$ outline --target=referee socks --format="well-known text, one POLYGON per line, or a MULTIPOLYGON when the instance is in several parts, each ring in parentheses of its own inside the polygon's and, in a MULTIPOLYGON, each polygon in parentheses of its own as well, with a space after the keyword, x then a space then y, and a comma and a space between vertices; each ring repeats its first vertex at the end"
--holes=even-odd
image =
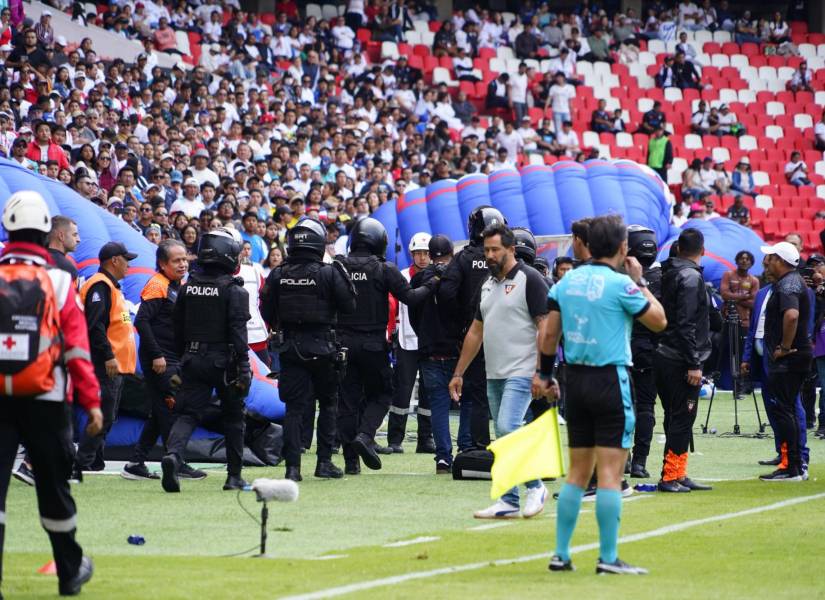
POLYGON ((570 560, 570 553, 569 549, 572 536, 575 529, 584 492, 583 488, 566 482, 562 487, 558 496, 557 507, 556 549, 555 554, 565 561, 570 560))
POLYGON ((603 562, 612 563, 617 559, 617 552, 618 536, 622 507, 621 503, 622 497, 620 491, 613 489, 606 489, 598 488, 596 495, 596 516, 600 533, 600 558, 603 562))

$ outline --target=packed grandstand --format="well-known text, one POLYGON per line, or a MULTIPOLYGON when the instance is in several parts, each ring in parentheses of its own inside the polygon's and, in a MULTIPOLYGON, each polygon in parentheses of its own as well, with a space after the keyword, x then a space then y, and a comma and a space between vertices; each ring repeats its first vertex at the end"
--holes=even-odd
POLYGON ((809 32, 803 14, 733 12, 725 2, 650 2, 643 13, 610 11, 585 0, 568 10, 526 0, 517 14, 479 7, 444 15, 425 2, 351 0, 347 5, 278 3, 273 13, 250 14, 231 1, 159 3, 147 0, 135 3, 12 3, 1 12, 0 59, 4 64, 0 97, 0 152, 20 164, 62 182, 124 220, 155 243, 166 237, 181 238, 193 254, 202 229, 231 221, 265 243, 251 249, 255 261, 272 267, 283 253, 284 233, 304 213, 326 220, 332 243, 349 223, 410 190, 444 179, 501 168, 599 158, 630 159, 647 164, 665 178, 675 198, 674 225, 692 217, 730 216, 768 240, 798 231, 808 252, 820 249, 818 218, 825 215, 825 34, 809 32), (257 213, 258 224, 242 222, 249 211, 257 213))

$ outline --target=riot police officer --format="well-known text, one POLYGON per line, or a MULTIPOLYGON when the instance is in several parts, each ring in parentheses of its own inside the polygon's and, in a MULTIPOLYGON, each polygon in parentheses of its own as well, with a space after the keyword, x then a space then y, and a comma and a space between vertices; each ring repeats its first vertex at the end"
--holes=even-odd
MULTIPOLYGON (((438 287, 438 300, 462 325, 462 340, 475 315, 481 284, 490 276, 484 254, 482 232, 490 225, 507 223, 502 213, 491 206, 483 205, 473 209, 468 219, 469 244, 458 253, 448 267, 438 287)), ((461 414, 458 437, 459 452, 475 447, 485 448, 490 444, 489 421, 489 409, 486 392, 486 375, 482 348, 464 373, 464 383, 461 401, 461 414)))
POLYGON ((250 318, 247 293, 243 286, 243 280, 234 276, 239 267, 239 257, 242 245, 239 233, 235 229, 220 228, 203 235, 198 252, 198 270, 192 273, 178 296, 173 313, 175 347, 180 358, 182 383, 175 404, 176 420, 169 435, 166 454, 162 460, 162 487, 167 492, 180 492, 178 476, 184 450, 194 430, 210 408, 214 390, 220 400, 226 447, 228 475, 223 490, 240 490, 247 484, 241 477, 244 436, 244 401, 251 383, 251 372, 248 355, 247 322, 250 318))
POLYGON ((350 254, 342 259, 358 294, 355 311, 351 314, 339 316, 339 328, 344 346, 348 347, 348 364, 342 388, 342 398, 338 421, 339 435, 342 441, 347 474, 360 473, 359 455, 369 469, 381 469, 381 461, 376 451, 374 437, 389 409, 392 393, 392 372, 389 360, 386 332, 389 315, 389 293, 412 308, 429 298, 436 284, 436 280, 414 291, 395 265, 384 261, 388 241, 387 232, 380 222, 372 218, 365 218, 358 221, 350 233, 350 254))
MULTIPOLYGON (((631 340, 633 364, 631 374, 635 390, 636 412, 636 428, 630 468, 630 477, 643 478, 649 477, 646 465, 655 423, 655 403, 657 392, 653 368, 653 356, 658 343, 658 335, 642 325, 638 321, 634 321, 631 340)), ((643 278, 647 280, 648 289, 657 299, 661 299, 661 266, 656 262, 657 242, 655 231, 640 225, 629 225, 628 230, 628 255, 636 258, 643 266, 643 278)))
POLYGON ((354 312, 356 304, 355 290, 342 263, 336 260, 330 265, 323 262, 326 240, 325 226, 315 218, 303 218, 287 234, 288 257, 284 264, 274 269, 267 278, 262 294, 261 311, 265 320, 274 331, 273 347, 279 352, 281 364, 279 393, 286 406, 283 453, 286 464, 286 477, 296 482, 302 479, 300 471, 304 413, 318 399, 320 409, 317 424, 317 460, 315 476, 322 478, 341 478, 344 472, 330 461, 335 440, 339 373, 344 367, 334 330, 338 314, 354 312))

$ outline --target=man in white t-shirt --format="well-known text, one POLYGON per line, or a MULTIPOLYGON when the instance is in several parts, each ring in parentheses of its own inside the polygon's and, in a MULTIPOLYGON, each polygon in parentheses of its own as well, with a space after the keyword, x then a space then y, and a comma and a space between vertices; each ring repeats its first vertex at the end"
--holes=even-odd
POLYGON ((815 145, 816 149, 821 151, 825 151, 825 110, 823 110, 822 116, 820 121, 816 123, 814 129, 815 141, 815 145))
POLYGON ((183 197, 173 202, 169 210, 170 215, 176 212, 182 212, 189 218, 199 218, 201 213, 205 207, 199 196, 200 190, 200 186, 198 182, 195 178, 191 177, 184 181, 183 190, 183 197))
POLYGON ((521 121, 520 127, 515 133, 520 136, 523 144, 523 150, 525 153, 538 152, 537 140, 539 139, 537 133, 531 125, 531 120, 529 116, 524 116, 521 121))
POLYGON ((727 104, 722 104, 720 108, 719 121, 719 130, 722 134, 729 135, 740 135, 744 133, 743 128, 738 123, 736 113, 732 112, 727 104))
POLYGON ((811 185, 811 181, 807 178, 807 167, 802 159, 799 151, 795 151, 791 153, 790 161, 786 164, 784 172, 786 179, 789 183, 796 186, 811 185))
POLYGON ((514 75, 510 78, 509 87, 510 99, 515 113, 516 121, 519 122, 523 116, 527 114, 527 89, 529 81, 527 71, 527 64, 523 62, 519 64, 518 73, 514 75))
POLYGON ((518 132, 515 131, 512 122, 506 122, 504 131, 497 134, 496 138, 496 142, 499 146, 507 151, 507 160, 515 165, 519 152, 524 148, 524 142, 518 132))
POLYGON ((563 121, 570 121, 570 99, 576 96, 575 88, 567 82, 563 73, 557 73, 555 79, 555 83, 548 92, 548 98, 545 108, 551 108, 553 115, 554 129, 557 134, 562 129, 563 121))
POLYGON ((558 144, 564 147, 565 153, 568 157, 574 158, 580 149, 580 144, 578 136, 572 128, 572 122, 566 119, 562 124, 561 130, 556 135, 558 144))

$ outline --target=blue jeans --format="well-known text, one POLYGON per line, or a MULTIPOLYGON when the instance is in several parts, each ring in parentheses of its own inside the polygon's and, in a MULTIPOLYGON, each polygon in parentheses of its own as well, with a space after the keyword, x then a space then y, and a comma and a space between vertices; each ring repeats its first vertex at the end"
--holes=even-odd
MULTIPOLYGON (((449 420, 451 401, 448 389, 449 383, 456 365, 456 359, 444 359, 440 360, 429 358, 421 362, 421 384, 430 402, 432 432, 436 450, 435 461, 444 460, 452 465, 452 445, 449 420)), ((469 419, 467 419, 466 434, 469 438, 469 419)))
POLYGON ((554 126, 554 132, 557 136, 562 130, 562 126, 564 121, 570 120, 570 113, 565 113, 553 111, 553 117, 552 115, 554 126))
MULTIPOLYGON (((493 418, 496 437, 499 438, 518 429, 522 425, 527 410, 532 400, 531 389, 532 377, 511 377, 506 379, 487 379, 487 392, 490 411, 493 418)), ((518 488, 514 487, 504 494, 501 499, 514 506, 519 506, 519 493, 518 488)), ((537 488, 542 485, 540 480, 534 480, 525 483, 527 488, 537 488)))

